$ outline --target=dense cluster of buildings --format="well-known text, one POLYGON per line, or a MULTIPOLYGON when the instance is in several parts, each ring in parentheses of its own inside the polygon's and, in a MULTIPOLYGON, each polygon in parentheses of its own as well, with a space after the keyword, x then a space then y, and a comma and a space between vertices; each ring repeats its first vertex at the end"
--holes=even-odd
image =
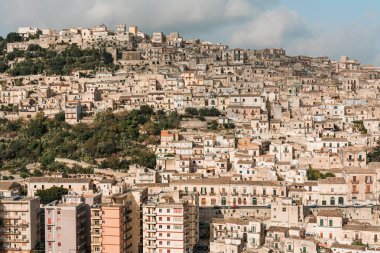
POLYGON ((89 122, 96 113, 109 109, 116 111, 131 110, 146 104, 156 110, 185 112, 186 108, 217 108, 222 114, 218 117, 206 117, 206 121, 191 119, 181 121, 181 129, 169 129, 161 131, 160 142, 155 148, 157 166, 151 169, 132 165, 126 173, 96 168, 94 175, 57 176, 29 179, 24 183, 27 188, 27 197, 21 197, 17 194, 20 184, 13 182, 0 182, 0 248, 5 252, 29 252, 42 243, 46 252, 122 252, 171 253, 188 252, 239 253, 243 252, 306 253, 326 252, 341 253, 379 252, 380 243, 380 163, 367 161, 368 155, 377 145, 380 135, 380 110, 378 94, 380 87, 380 68, 363 65, 346 57, 333 61, 326 57, 289 56, 281 49, 246 50, 229 48, 225 45, 185 39, 175 32, 167 36, 160 32, 148 36, 136 28, 118 24, 115 32, 102 25, 91 29, 77 28, 65 29, 59 32, 48 29, 20 28, 18 33, 29 40, 7 44, 7 51, 26 50, 31 43, 46 48, 74 43, 82 48, 103 47, 114 56, 114 62, 122 67, 115 72, 99 71, 90 77, 78 70, 69 76, 49 76, 43 75, 15 77, 0 74, 0 105, 17 106, 17 112, 2 112, 2 117, 10 119, 32 118, 41 111, 48 117, 64 110, 67 123, 89 122), (54 187, 68 188, 69 194, 47 205, 41 205, 35 192, 54 187), (217 122, 219 128, 207 129, 209 121, 217 122), (234 130, 221 127, 233 122, 234 130))

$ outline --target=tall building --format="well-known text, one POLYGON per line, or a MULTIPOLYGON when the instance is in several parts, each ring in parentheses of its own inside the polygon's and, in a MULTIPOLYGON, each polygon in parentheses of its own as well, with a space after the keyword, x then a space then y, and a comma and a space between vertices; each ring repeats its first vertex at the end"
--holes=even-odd
POLYGON ((87 215, 86 205, 83 197, 76 195, 67 195, 62 198, 62 201, 55 201, 45 206, 45 248, 47 253, 67 253, 71 252, 82 253, 87 253, 87 240, 88 232, 86 228, 87 215))
POLYGON ((160 252, 165 253, 174 253, 191 252, 198 239, 198 202, 196 196, 186 195, 182 196, 178 191, 173 193, 165 194, 160 194, 156 200, 151 199, 147 203, 143 205, 143 252, 146 253, 160 252))
POLYGON ((138 31, 138 27, 136 26, 130 26, 129 29, 129 33, 132 33, 133 35, 137 35, 138 31))
POLYGON ((29 252, 35 248, 40 239, 39 229, 40 231, 40 221, 39 217, 40 213, 40 200, 36 198, 9 197, 11 198, 4 198, 0 199, 0 252, 29 252))
POLYGON ((115 253, 132 253, 132 235, 130 202, 126 200, 127 194, 122 194, 111 199, 110 203, 105 203, 98 205, 94 205, 91 209, 91 252, 98 253, 102 252, 106 253, 110 252, 115 253))

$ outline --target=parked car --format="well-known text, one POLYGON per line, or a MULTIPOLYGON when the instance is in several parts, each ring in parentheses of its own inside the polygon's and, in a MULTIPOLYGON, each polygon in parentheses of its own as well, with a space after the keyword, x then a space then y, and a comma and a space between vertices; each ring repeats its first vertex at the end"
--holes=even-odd
POLYGON ((367 207, 372 207, 370 208, 374 207, 374 204, 373 203, 369 203, 368 202, 367 207))
POLYGON ((359 203, 354 203, 353 206, 356 207, 360 207, 363 206, 359 203))

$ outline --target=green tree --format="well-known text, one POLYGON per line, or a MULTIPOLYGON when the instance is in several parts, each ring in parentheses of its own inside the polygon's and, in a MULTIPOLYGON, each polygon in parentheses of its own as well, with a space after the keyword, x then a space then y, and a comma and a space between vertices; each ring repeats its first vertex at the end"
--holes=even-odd
POLYGON ((307 176, 308 180, 310 180, 314 181, 320 179, 324 179, 330 177, 335 177, 335 174, 334 174, 330 172, 322 173, 318 170, 313 169, 310 165, 307 171, 307 176))
POLYGON ((36 196, 40 197, 42 205, 43 204, 48 204, 54 201, 59 200, 63 197, 62 196, 67 194, 68 192, 67 188, 53 187, 45 190, 37 190, 36 196))
POLYGON ((0 60, 0 73, 3 73, 9 69, 9 67, 5 61, 4 60, 0 60))
POLYGON ((208 129, 212 130, 216 130, 218 127, 218 122, 215 120, 208 122, 207 127, 208 129))
POLYGON ((19 34, 15 32, 13 32, 9 33, 6 37, 6 42, 8 43, 19 42, 23 41, 23 39, 19 34))
POLYGON ((191 115, 198 115, 198 110, 195 108, 189 107, 185 109, 185 113, 191 115))

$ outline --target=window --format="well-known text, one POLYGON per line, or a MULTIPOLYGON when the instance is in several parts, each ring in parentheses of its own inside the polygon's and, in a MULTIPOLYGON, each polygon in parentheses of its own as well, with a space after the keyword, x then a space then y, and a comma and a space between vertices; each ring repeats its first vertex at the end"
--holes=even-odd
POLYGON ((332 227, 333 225, 333 220, 329 220, 329 226, 332 227))
POLYGON ((320 219, 320 225, 322 228, 324 224, 323 219, 320 219))
POLYGON ((226 205, 226 198, 224 197, 222 197, 221 201, 221 205, 224 206, 226 205))

